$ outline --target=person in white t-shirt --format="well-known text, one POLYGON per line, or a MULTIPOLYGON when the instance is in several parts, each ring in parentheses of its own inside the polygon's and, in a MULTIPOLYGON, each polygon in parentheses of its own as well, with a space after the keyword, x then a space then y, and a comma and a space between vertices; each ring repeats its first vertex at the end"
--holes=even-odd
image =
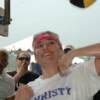
POLYGON ((0 100, 14 100, 15 92, 15 82, 13 78, 7 74, 4 70, 7 66, 8 65, 8 61, 9 57, 8 56, 8 52, 4 49, 0 49, 0 100))
POLYGON ((41 65, 42 73, 40 77, 38 78, 33 82, 29 82, 28 85, 22 86, 18 91, 16 94, 15 100, 92 100, 93 96, 100 88, 100 64, 100 43, 99 43, 85 47, 79 49, 75 49, 66 54, 64 54, 61 43, 57 34, 54 33, 49 31, 47 31, 36 35, 33 40, 32 45, 34 49, 35 58, 37 62, 37 63, 41 65), (87 62, 86 62, 79 64, 72 65, 72 59, 77 56, 85 56, 94 56, 87 62))

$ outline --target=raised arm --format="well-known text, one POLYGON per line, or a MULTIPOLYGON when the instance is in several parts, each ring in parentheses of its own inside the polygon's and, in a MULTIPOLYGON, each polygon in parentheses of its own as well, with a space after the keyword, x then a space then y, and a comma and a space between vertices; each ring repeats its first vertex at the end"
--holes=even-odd
POLYGON ((98 44, 95 44, 84 47, 76 49, 73 50, 68 53, 63 55, 59 62, 59 68, 61 72, 64 72, 68 67, 69 69, 69 67, 72 63, 72 61, 74 57, 87 56, 95 56, 96 58, 95 64, 96 66, 97 73, 100 74, 100 65, 99 67, 100 63, 100 43, 96 43, 98 44))
POLYGON ((100 58, 100 43, 95 44, 84 47, 80 48, 73 51, 73 57, 79 56, 77 57, 82 56, 94 56, 98 58, 100 58))

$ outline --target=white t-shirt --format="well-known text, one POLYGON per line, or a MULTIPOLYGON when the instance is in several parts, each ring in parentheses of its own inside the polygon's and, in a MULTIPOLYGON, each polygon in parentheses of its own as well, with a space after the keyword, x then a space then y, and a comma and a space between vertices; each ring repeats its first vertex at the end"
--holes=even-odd
POLYGON ((90 60, 92 61, 86 62, 78 65, 74 65, 77 67, 73 67, 73 68, 69 74, 70 75, 63 76, 63 77, 58 74, 57 74, 50 78, 44 80, 39 77, 39 78, 35 80, 37 81, 31 82, 28 84, 33 90, 35 95, 30 99, 33 100, 92 100, 93 95, 100 89, 100 76, 97 75, 95 68, 94 60, 90 60))
POLYGON ((2 75, 0 75, 0 100, 4 100, 8 97, 14 96, 15 90, 15 82, 13 78, 6 73, 4 71, 2 75))

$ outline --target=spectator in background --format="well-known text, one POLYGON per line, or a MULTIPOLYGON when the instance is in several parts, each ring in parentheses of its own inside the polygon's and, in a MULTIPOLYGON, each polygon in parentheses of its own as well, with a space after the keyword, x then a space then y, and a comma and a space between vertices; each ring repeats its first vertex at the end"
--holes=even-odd
POLYGON ((64 53, 68 53, 70 51, 74 49, 75 48, 71 45, 67 45, 66 47, 65 45, 64 52, 64 53))
MULTIPOLYGON (((84 61, 84 59, 78 57, 74 57, 72 61, 72 65, 73 64, 83 63, 84 61)), ((74 46, 70 45, 67 45, 64 49, 64 53, 66 53, 70 52, 70 51, 75 49, 74 46)))
POLYGON ((31 63, 31 68, 30 69, 35 73, 39 75, 41 75, 41 73, 42 75, 41 68, 40 64, 39 64, 32 62, 31 63))
POLYGON ((7 74, 4 70, 7 66, 8 62, 8 52, 6 50, 2 49, 0 49, 0 100, 14 100, 15 86, 15 82, 12 77, 7 74))
POLYGON ((13 77, 16 82, 16 91, 18 87, 23 84, 27 84, 28 82, 33 81, 37 78, 38 78, 39 75, 33 72, 28 70, 28 65, 29 67, 31 57, 28 51, 22 51, 18 52, 16 59, 17 69, 16 71, 10 72, 9 73, 12 77, 13 75, 13 77))

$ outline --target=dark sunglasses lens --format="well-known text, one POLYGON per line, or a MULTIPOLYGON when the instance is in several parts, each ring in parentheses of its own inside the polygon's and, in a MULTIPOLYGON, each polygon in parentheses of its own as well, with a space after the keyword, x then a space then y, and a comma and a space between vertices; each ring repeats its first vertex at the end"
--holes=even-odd
POLYGON ((21 57, 17 59, 19 60, 23 60, 30 61, 30 58, 28 57, 21 57))
POLYGON ((96 0, 70 0, 70 3, 80 8, 86 8, 92 5, 96 0))

